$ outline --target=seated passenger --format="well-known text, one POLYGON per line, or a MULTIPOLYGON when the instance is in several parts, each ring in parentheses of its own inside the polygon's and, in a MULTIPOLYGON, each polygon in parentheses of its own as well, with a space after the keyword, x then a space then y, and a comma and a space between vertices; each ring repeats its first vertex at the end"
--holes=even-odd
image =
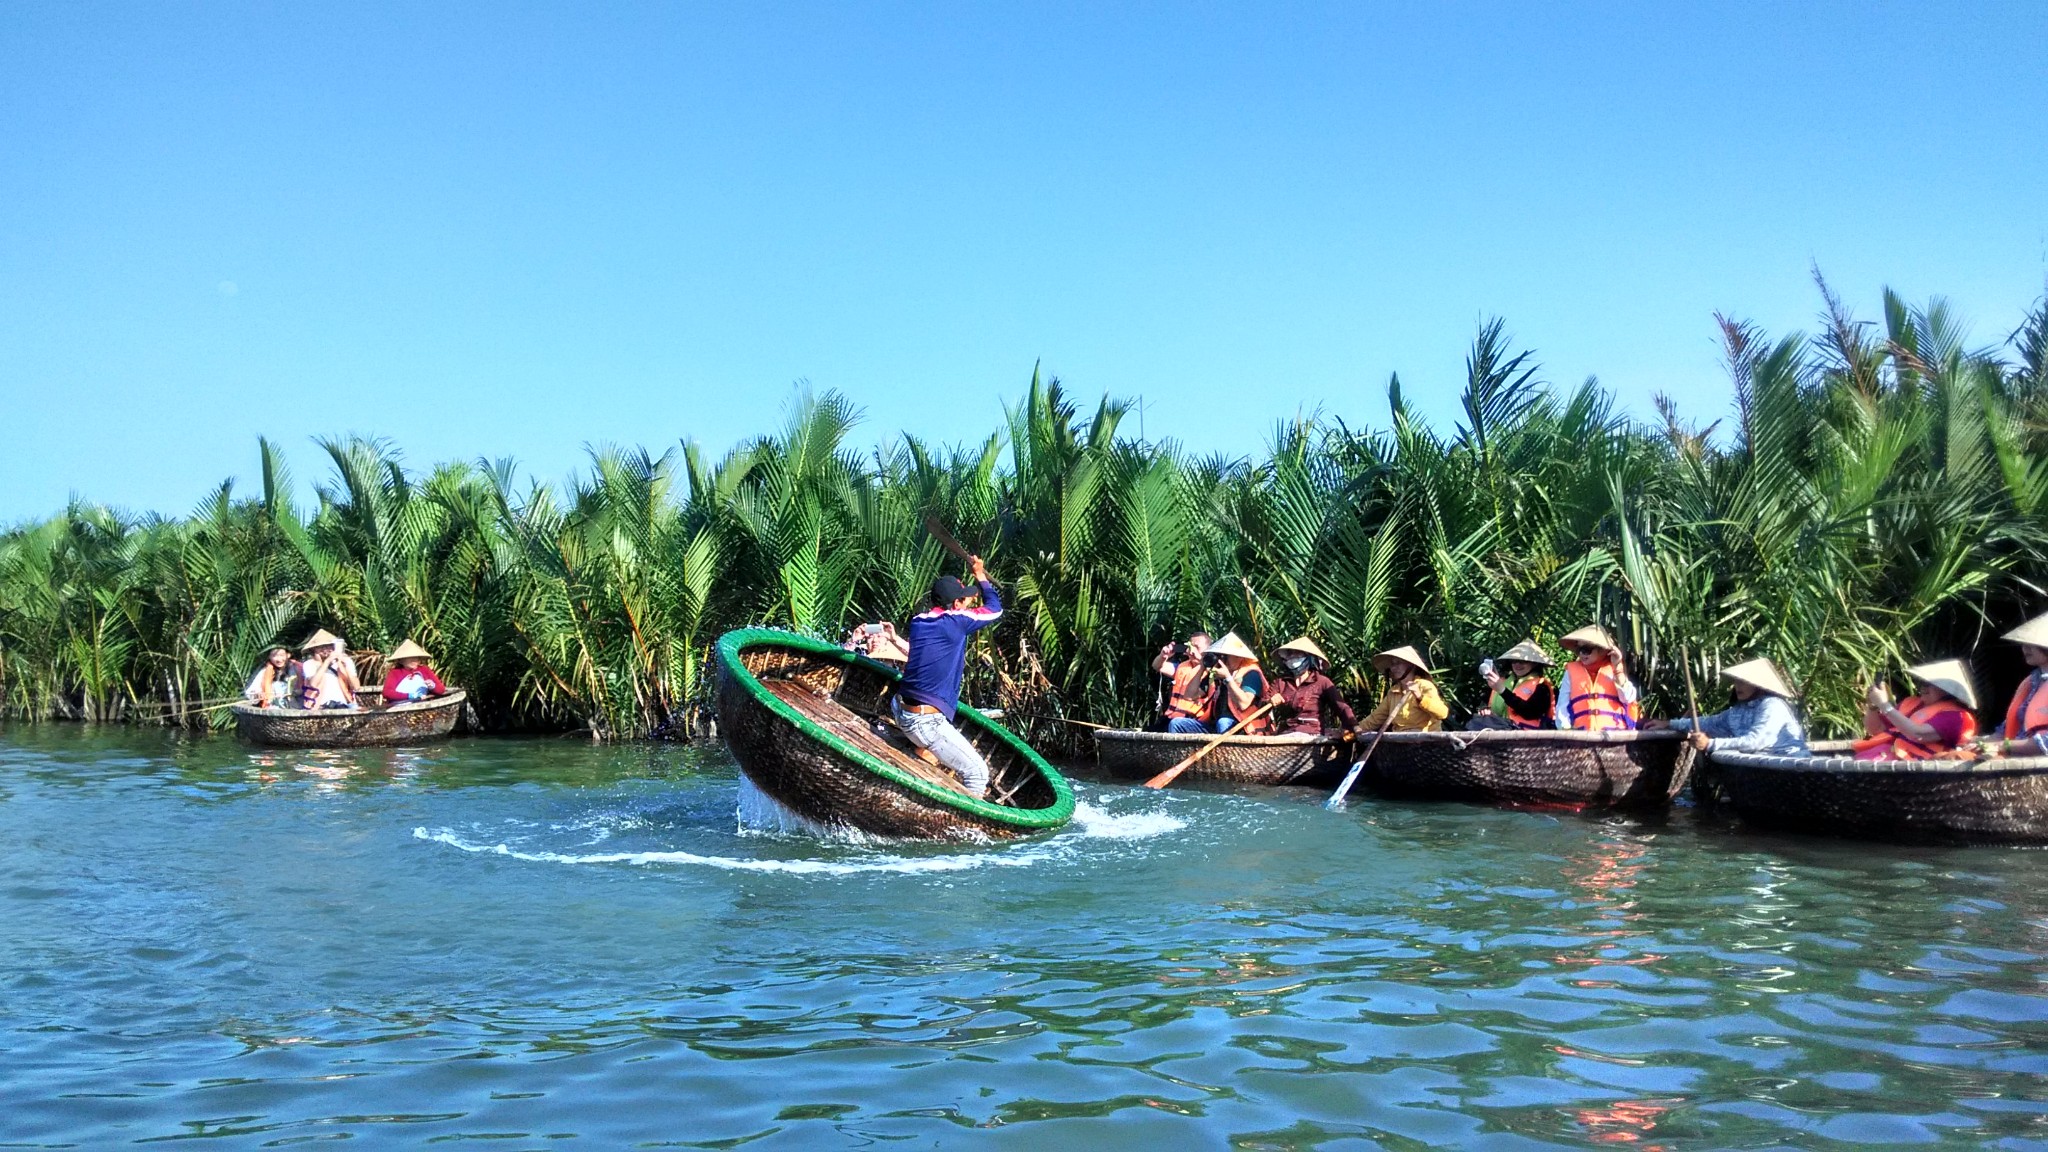
POLYGON ((1306 635, 1287 642, 1277 650, 1283 671, 1275 686, 1280 701, 1273 714, 1279 717, 1275 730, 1283 734, 1349 734, 1357 722, 1355 714, 1327 673, 1327 657, 1306 635))
POLYGON ((1358 730, 1376 732, 1383 727, 1390 731, 1439 731, 1450 710, 1431 680, 1422 656, 1412 647, 1405 646, 1381 652, 1372 658, 1373 667, 1388 678, 1386 692, 1373 712, 1358 722, 1358 730))
POLYGON ((416 701, 447 694, 448 690, 435 673, 426 663, 431 658, 429 653, 410 639, 406 639, 391 652, 392 666, 387 673, 382 689, 383 699, 388 702, 416 701))
POLYGON ((1975 755, 1968 746, 1976 735, 1976 692, 1967 667, 1959 660, 1945 660, 1908 668, 1907 672, 1921 683, 1919 693, 1894 706, 1884 684, 1873 684, 1866 692, 1865 727, 1870 736, 1854 743, 1855 757, 1862 760, 1969 759, 1975 755))
POLYGON ((1210 706, 1215 731, 1219 733, 1234 732, 1240 735, 1262 735, 1271 733, 1271 717, 1269 712, 1253 716, 1267 699, 1267 682, 1255 654, 1232 631, 1216 642, 1203 654, 1215 666, 1215 694, 1210 706))
POLYGON ((244 689, 244 698, 259 708, 280 708, 292 706, 295 696, 289 648, 275 647, 269 650, 244 689))
POLYGON ((1519 643, 1498 658, 1482 665, 1482 676, 1491 692, 1488 710, 1472 717, 1466 726, 1467 730, 1534 730, 1554 728, 1555 689, 1542 670, 1554 665, 1546 653, 1530 639, 1519 643), (1503 676, 1492 666, 1496 663, 1506 666, 1507 675, 1503 676))
POLYGON ((308 709, 353 709, 358 707, 355 693, 359 687, 351 670, 352 666, 337 651, 339 639, 322 628, 303 644, 301 650, 306 658, 300 663, 298 679, 301 706, 308 709))
POLYGON ((1167 732, 1196 732, 1208 730, 1211 689, 1204 658, 1211 641, 1209 633, 1197 631, 1191 633, 1184 644, 1168 644, 1162 648, 1150 666, 1165 682, 1165 702, 1161 710, 1167 732))
POLYGON ((1689 740, 1700 751, 1750 752, 1790 756, 1809 756, 1804 728, 1791 702, 1797 695, 1770 660, 1759 658, 1722 669, 1722 677, 1730 681, 1735 704, 1724 711, 1699 717, 1697 731, 1689 717, 1644 721, 1644 729, 1668 729, 1690 733, 1689 740))
POLYGON ((909 657, 908 645, 895 630, 892 621, 856 625, 841 646, 861 653, 878 662, 900 671, 906 668, 909 657))
POLYGON ((1620 651, 1610 636, 1595 624, 1564 636, 1559 643, 1575 656, 1566 666, 1563 686, 1557 697, 1556 722, 1558 728, 1592 731, 1637 729, 1640 718, 1638 690, 1629 677, 1620 651))
POLYGON ((2048 614, 2033 619, 2005 634, 2004 638, 2018 643, 2030 670, 2015 692, 2002 723, 1994 731, 1989 751, 1994 755, 2035 757, 2048 755, 2048 614))

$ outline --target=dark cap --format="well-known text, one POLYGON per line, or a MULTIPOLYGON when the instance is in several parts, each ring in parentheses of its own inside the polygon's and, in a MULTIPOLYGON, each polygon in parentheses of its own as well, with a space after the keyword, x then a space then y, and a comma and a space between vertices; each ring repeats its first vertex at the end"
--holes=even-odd
POLYGON ((931 588, 932 602, 937 605, 949 605, 955 600, 970 597, 975 591, 952 575, 942 575, 935 580, 931 588))

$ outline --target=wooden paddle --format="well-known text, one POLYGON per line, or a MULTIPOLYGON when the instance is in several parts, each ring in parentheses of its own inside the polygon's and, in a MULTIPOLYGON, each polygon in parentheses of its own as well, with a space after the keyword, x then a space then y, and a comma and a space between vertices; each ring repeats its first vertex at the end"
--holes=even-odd
POLYGON ((928 512, 923 516, 923 523, 931 537, 945 549, 961 559, 973 563, 973 554, 947 531, 940 521, 936 513, 928 512))
POLYGON ((1260 706, 1229 730, 1216 736, 1194 752, 1175 765, 1146 781, 1144 786, 1162 790, 1183 772, 1229 737, 1235 734, 1275 706, 1280 701, 1272 700, 1260 706))
POLYGON ((1051 717, 1057 722, 1091 729, 1110 730, 1118 730, 1113 726, 1097 723, 1060 717, 1051 717))
POLYGON ((1395 715, 1405 705, 1405 701, 1389 711, 1364 754, 1352 765, 1338 788, 1325 804, 1326 810, 1337 811, 1344 809, 1349 792, 1389 727, 1395 715))

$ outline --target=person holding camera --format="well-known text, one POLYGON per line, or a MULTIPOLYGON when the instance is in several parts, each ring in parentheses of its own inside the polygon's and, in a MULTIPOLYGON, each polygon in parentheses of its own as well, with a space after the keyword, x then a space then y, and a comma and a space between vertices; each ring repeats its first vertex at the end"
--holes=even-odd
POLYGON ((912 744, 926 751, 957 776, 965 793, 978 799, 984 798, 990 776, 988 765, 974 745, 954 727, 965 666, 967 641, 973 633, 998 621, 1002 613, 1002 603, 980 557, 971 556, 971 574, 978 587, 981 603, 975 607, 973 590, 951 575, 940 576, 931 587, 931 607, 907 623, 909 645, 905 669, 890 705, 895 721, 912 744))
POLYGON ((1554 665, 1546 653, 1531 640, 1525 640, 1501 655, 1497 660, 1489 659, 1481 662, 1480 673, 1490 692, 1488 709, 1468 721, 1467 730, 1538 730, 1555 728, 1555 689, 1544 671, 1554 665), (1496 669, 1496 663, 1506 666, 1507 674, 1503 675, 1496 669))
POLYGON ((842 646, 857 652, 899 671, 906 667, 909 657, 908 645, 895 630, 892 621, 858 624, 849 634, 842 646))
POLYGON ((1227 634, 1204 652, 1203 659, 1208 664, 1215 687, 1209 710, 1213 718, 1213 730, 1218 733, 1236 732, 1241 735, 1265 735, 1271 732, 1270 714, 1255 715, 1267 695, 1268 685, 1255 653, 1233 632, 1227 634))
POLYGON ((302 707, 309 709, 354 709, 358 707, 356 694, 360 686, 355 679, 352 665, 344 660, 338 652, 339 638, 321 628, 300 647, 305 659, 301 661, 298 675, 302 707))
POLYGON ((1168 732, 1199 732, 1207 730, 1211 689, 1204 660, 1211 638, 1206 632, 1197 631, 1190 634, 1185 643, 1170 643, 1162 648, 1150 667, 1166 682, 1166 699, 1162 711, 1168 732))

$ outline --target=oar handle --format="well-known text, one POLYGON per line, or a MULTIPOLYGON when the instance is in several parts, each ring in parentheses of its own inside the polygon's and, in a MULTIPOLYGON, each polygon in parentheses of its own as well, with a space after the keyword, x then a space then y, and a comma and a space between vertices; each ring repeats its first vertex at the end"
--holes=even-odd
POLYGON ((1162 790, 1188 768, 1231 736, 1235 734, 1275 706, 1280 701, 1274 700, 1261 705, 1227 731, 1218 735, 1178 763, 1144 782, 1146 787, 1162 790))

